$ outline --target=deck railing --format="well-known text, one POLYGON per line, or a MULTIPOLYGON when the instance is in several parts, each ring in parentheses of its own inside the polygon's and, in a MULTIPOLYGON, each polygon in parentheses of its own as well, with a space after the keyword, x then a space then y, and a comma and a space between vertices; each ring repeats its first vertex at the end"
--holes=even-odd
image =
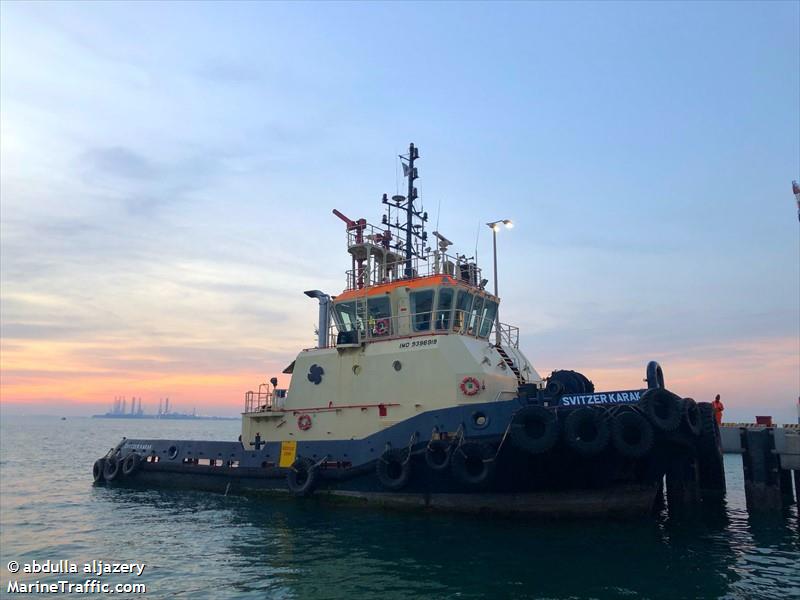
MULTIPOLYGON (((481 270, 474 261, 463 256, 454 256, 439 252, 433 252, 424 258, 414 256, 411 260, 412 273, 410 277, 422 277, 434 275, 448 275, 474 286, 480 285, 482 275, 481 270)), ((374 285, 379 285, 404 280, 409 278, 406 274, 407 264, 405 258, 390 260, 383 260, 370 255, 362 269, 351 269, 346 271, 347 283, 346 290, 360 289, 374 285)), ((395 257, 398 255, 393 253, 389 257, 395 257)))
POLYGON ((269 383, 261 383, 257 391, 249 391, 245 393, 245 403, 244 412, 248 413, 269 411, 276 410, 282 410, 283 406, 283 402, 286 396, 286 390, 280 389, 270 389, 269 383))

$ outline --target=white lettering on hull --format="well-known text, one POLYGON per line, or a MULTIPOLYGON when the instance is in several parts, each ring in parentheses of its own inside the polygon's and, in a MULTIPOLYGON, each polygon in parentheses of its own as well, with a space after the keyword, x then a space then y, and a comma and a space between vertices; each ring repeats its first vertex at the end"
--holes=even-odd
POLYGON ((619 391, 579 395, 566 395, 561 397, 561 405, 568 406, 576 406, 596 404, 618 404, 638 402, 644 390, 631 390, 627 391, 619 391))

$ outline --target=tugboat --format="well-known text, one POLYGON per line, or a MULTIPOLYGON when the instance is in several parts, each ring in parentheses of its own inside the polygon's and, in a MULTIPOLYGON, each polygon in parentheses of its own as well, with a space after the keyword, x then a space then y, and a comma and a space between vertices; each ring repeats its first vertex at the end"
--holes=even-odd
POLYGON ((519 347, 519 328, 498 321, 500 298, 489 292, 476 259, 448 251, 452 243, 436 230, 429 245, 427 213, 417 208, 418 148, 412 143, 401 158, 408 194, 382 197, 384 213, 379 226, 332 211, 344 223, 350 264, 344 291, 335 297, 314 289, 304 294, 318 301, 319 317, 317 346, 302 350, 283 372, 292 375, 288 389, 279 388, 276 377, 245 394, 240 439, 231 442, 125 438, 92 465, 96 484, 180 485, 229 492, 273 491, 301 497, 313 495, 389 505, 451 510, 558 515, 646 515, 660 502, 665 479, 669 495, 685 497, 724 493, 725 485, 718 428, 709 404, 681 397, 665 389, 663 371, 655 360, 646 364, 646 388, 597 392, 588 377, 573 370, 556 370, 543 379, 519 347))

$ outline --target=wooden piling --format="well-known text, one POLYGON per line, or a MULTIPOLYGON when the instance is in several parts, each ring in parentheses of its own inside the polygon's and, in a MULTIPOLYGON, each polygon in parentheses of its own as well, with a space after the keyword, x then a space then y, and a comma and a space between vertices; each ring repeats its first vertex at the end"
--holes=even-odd
POLYGON ((761 429, 755 429, 741 428, 740 432, 743 451, 742 458, 744 471, 746 504, 749 512, 759 512, 779 510, 784 506, 785 495, 782 490, 779 459, 775 451, 774 435, 771 428, 761 429))

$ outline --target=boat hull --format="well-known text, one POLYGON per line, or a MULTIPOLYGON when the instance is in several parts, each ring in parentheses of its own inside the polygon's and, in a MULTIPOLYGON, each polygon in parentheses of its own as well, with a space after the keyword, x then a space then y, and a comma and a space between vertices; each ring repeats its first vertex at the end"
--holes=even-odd
POLYGON ((516 513, 562 517, 595 517, 648 515, 658 503, 665 479, 674 489, 691 496, 703 483, 704 457, 720 455, 712 430, 704 437, 682 425, 668 432, 657 430, 646 452, 633 458, 609 441, 590 453, 566 435, 572 411, 588 411, 606 421, 639 408, 594 408, 563 406, 551 408, 558 424, 558 439, 539 453, 520 446, 509 433, 521 410, 529 410, 520 398, 509 401, 457 407, 421 414, 362 439, 265 442, 254 448, 239 442, 183 440, 125 439, 102 460, 129 464, 111 477, 95 478, 99 483, 191 488, 226 493, 271 493, 318 497, 350 503, 461 512, 516 513), (445 463, 437 466, 429 453, 434 442, 444 443, 449 453, 445 463), (306 487, 298 483, 303 461, 314 482, 306 487), (489 453, 473 456, 469 465, 467 447, 489 453), (386 476, 393 455, 395 473, 386 476))

